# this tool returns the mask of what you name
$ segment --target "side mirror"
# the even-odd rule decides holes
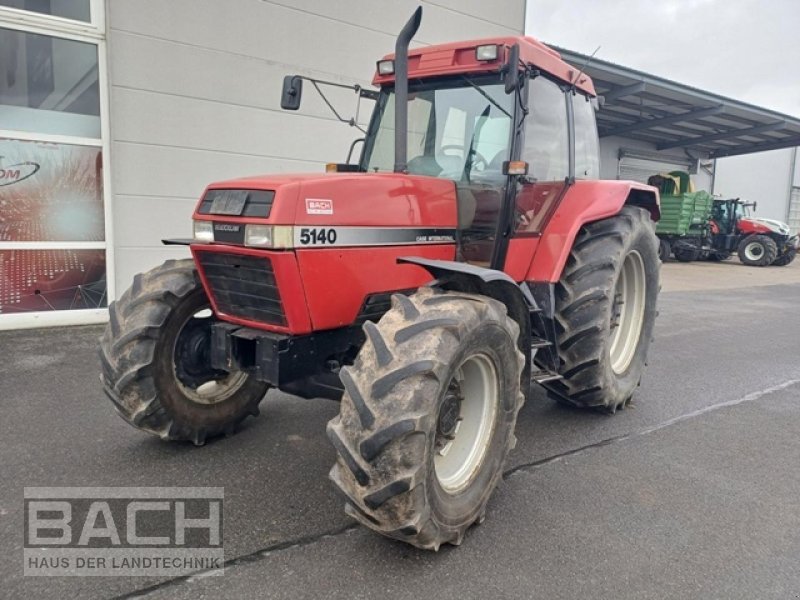
[[[519,73],[518,69],[519,61],[519,44],[514,44],[510,49],[507,63],[504,67],[505,70],[504,79],[505,90],[506,94],[510,94],[519,88]]]
[[[284,77],[280,104],[282,109],[287,110],[298,110],[300,106],[302,94],[302,80],[299,76],[293,75],[288,75]]]

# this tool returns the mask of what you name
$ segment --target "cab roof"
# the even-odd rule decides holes
[[[497,72],[507,60],[509,50],[515,44],[519,44],[521,61],[549,74],[565,83],[572,84],[581,70],[563,61],[559,53],[530,36],[507,36],[464,41],[421,47],[409,51],[409,80],[414,79],[456,74]],[[497,58],[491,61],[477,61],[475,50],[477,46],[496,45],[500,47]],[[575,87],[592,96],[596,94],[591,78],[583,72]],[[381,75],[376,72],[373,81],[374,86],[388,84],[394,82],[394,75]],[[394,60],[394,53],[384,56],[382,60]]]

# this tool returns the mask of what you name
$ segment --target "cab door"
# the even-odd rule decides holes
[[[531,264],[539,237],[551,214],[562,200],[573,179],[599,179],[599,143],[595,114],[597,106],[596,99],[541,75],[531,80],[529,86],[529,111],[520,158],[529,164],[528,176],[518,190],[515,203],[516,213],[515,237],[519,238],[511,247],[505,266],[515,265],[514,271]]]
[[[516,237],[538,236],[547,217],[554,208],[566,186],[569,175],[569,122],[567,106],[567,92],[557,83],[540,74],[529,82],[529,113],[527,119],[521,158],[529,164],[528,175],[516,197]]]

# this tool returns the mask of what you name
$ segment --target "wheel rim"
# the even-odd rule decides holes
[[[478,472],[490,445],[497,415],[498,395],[498,381],[497,370],[492,360],[484,354],[477,354],[469,357],[462,362],[448,386],[447,394],[438,414],[435,447],[434,466],[438,482],[447,493],[454,494],[466,488]]]
[[[629,368],[638,345],[644,320],[646,289],[645,271],[644,262],[638,251],[632,251],[626,256],[616,284],[614,300],[612,308],[610,357],[612,369],[616,374],[622,374]]]
[[[247,373],[240,371],[229,372],[211,369],[210,364],[210,339],[213,316],[210,308],[200,308],[188,317],[181,326],[175,340],[172,353],[172,366],[176,381],[182,393],[193,402],[207,405],[218,404],[228,399],[240,389],[247,379]]]
[[[745,255],[748,260],[759,260],[764,254],[764,248],[757,242],[752,242],[746,245],[744,252]]]

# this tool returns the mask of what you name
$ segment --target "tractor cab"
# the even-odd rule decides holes
[[[457,260],[503,271],[511,237],[537,237],[568,186],[577,179],[599,179],[599,143],[594,113],[598,105],[591,80],[562,61],[557,53],[530,37],[506,37],[461,42],[412,50],[398,61],[393,53],[379,60],[373,82],[379,89],[378,93],[355,86],[358,97],[377,101],[364,137],[360,158],[348,163],[329,165],[331,171],[370,174],[400,173],[453,182],[457,207]],[[290,110],[299,109],[303,80],[313,81],[316,90],[326,82],[292,74],[284,82],[282,106]]]
[[[743,219],[748,219],[751,215],[751,206],[754,211],[756,207],[756,202],[744,202],[737,198],[735,199],[715,199],[713,202],[711,218],[713,224],[711,229],[716,229],[715,233],[719,233],[725,235],[734,235],[737,231],[737,225]]]

